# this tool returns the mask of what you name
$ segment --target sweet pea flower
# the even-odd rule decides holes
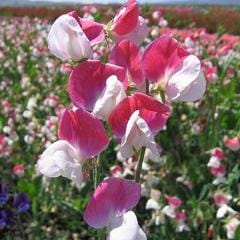
[[[91,47],[91,44],[89,40],[81,27],[78,22],[74,17],[69,14],[64,14],[57,18],[50,30],[48,37],[48,47],[52,54],[59,58],[63,61],[73,60],[78,61],[85,58],[91,58],[93,54]]]
[[[177,212],[175,220],[177,224],[176,229],[177,232],[190,231],[190,229],[186,223],[186,213],[183,211],[179,212]]]
[[[228,206],[229,201],[232,199],[232,196],[230,195],[219,191],[215,193],[213,198],[214,200],[215,205],[219,208],[216,215],[217,218],[223,218],[228,212],[232,214],[234,214],[237,212],[232,209],[232,208]]]
[[[163,208],[162,211],[163,213],[169,217],[174,219],[175,217],[176,219],[177,214],[177,210],[180,206],[182,203],[181,199],[180,199],[177,197],[166,195],[165,197],[168,203],[168,205]]]
[[[133,41],[138,44],[140,44],[144,39],[147,35],[148,30],[147,27],[145,20],[140,16],[139,15],[139,7],[137,4],[136,0],[128,0],[128,2],[121,7],[114,18],[110,28],[110,34],[114,41],[118,42],[124,39],[129,39]]]
[[[8,188],[6,184],[1,184],[0,199],[0,203],[1,205],[6,203],[9,197]]]
[[[240,224],[240,221],[235,217],[233,218],[226,224],[227,234],[227,238],[230,239],[234,239],[235,237],[235,233],[237,229]]]
[[[219,185],[217,184],[225,183],[226,181],[225,175],[226,173],[226,169],[224,164],[220,164],[220,166],[218,167],[212,167],[210,168],[212,175],[214,175],[216,178],[213,182],[214,185]]]
[[[68,91],[71,99],[74,105],[78,107],[82,107],[89,111],[93,112],[97,117],[103,120],[107,120],[107,119],[115,105],[118,103],[126,96],[125,91],[127,84],[126,72],[124,68],[115,65],[109,64],[103,64],[99,61],[95,60],[88,60],[74,68],[69,78],[68,87]]]
[[[135,148],[137,151],[144,146],[150,148],[155,155],[159,156],[159,151],[156,143],[154,139],[155,134],[165,125],[169,115],[169,108],[167,105],[163,104],[149,96],[142,93],[135,93],[133,96],[127,97],[122,100],[113,110],[109,118],[110,126],[114,134],[121,142],[119,150],[120,153],[123,158],[128,158],[132,156]]]
[[[165,92],[167,96],[169,101],[195,101],[201,98],[205,91],[206,87],[206,83],[201,67],[201,63],[199,59],[195,56],[188,53],[187,51],[180,47],[177,41],[167,35],[160,37],[148,45],[143,55],[143,68],[145,73],[145,77],[152,82],[160,85]]]
[[[139,48],[135,43],[130,40],[127,39],[120,42],[116,44],[111,52],[111,53],[109,58],[111,63],[124,67],[127,70],[128,80],[131,84],[131,82],[139,86],[143,85],[145,79],[144,78],[142,67],[142,55]]]
[[[23,164],[15,164],[12,169],[12,171],[15,175],[19,176],[19,177],[24,175],[24,173],[25,169]]]
[[[95,191],[84,213],[84,220],[92,227],[97,228],[95,229],[107,228],[108,232],[107,240],[143,240],[147,239],[145,235],[139,225],[135,214],[131,210],[138,202],[140,198],[141,190],[140,184],[134,182],[134,181],[111,177],[101,182]]]
[[[112,31],[119,35],[124,35],[129,33],[130,32],[137,26],[138,22],[139,13],[140,13],[138,4],[137,4],[136,0],[128,0],[128,2],[121,7],[118,11],[116,15],[113,20],[112,25]]]
[[[59,125],[59,133],[58,133],[60,140],[50,145],[44,152],[38,161],[37,166],[38,170],[44,175],[48,177],[57,177],[62,176],[71,179],[76,185],[80,187],[83,178],[82,169],[82,165],[86,159],[91,158],[97,155],[107,147],[109,141],[102,123],[92,115],[83,109],[80,108],[75,111],[66,109],[61,118]]]
[[[224,141],[225,145],[231,150],[234,151],[238,151],[240,148],[240,139],[239,137],[236,137],[232,138],[226,138]]]
[[[224,153],[222,149],[218,148],[214,148],[211,152],[211,157],[207,165],[209,167],[217,168],[221,165],[221,161],[224,157]]]
[[[115,33],[112,33],[111,36],[113,40],[117,43],[125,39],[128,39],[134,42],[135,44],[140,45],[147,36],[148,34],[148,29],[146,21],[143,17],[139,16],[138,19],[138,23],[136,27],[129,33],[123,35],[119,35]]]

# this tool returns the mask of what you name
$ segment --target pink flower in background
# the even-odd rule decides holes
[[[180,199],[177,197],[166,195],[165,197],[168,203],[168,205],[163,208],[162,211],[164,214],[171,218],[175,219],[177,216],[177,209],[179,208],[182,203],[181,199]]]
[[[236,137],[232,138],[226,138],[224,141],[225,145],[231,150],[234,151],[238,151],[240,148],[240,139],[239,137]]]
[[[218,148],[213,148],[215,149],[212,149],[211,153],[211,157],[207,165],[209,167],[217,168],[220,167],[222,159],[223,159],[225,154],[224,153],[222,149]]]
[[[155,134],[165,125],[169,115],[170,110],[168,106],[159,102],[153,98],[144,94],[140,93],[135,93],[132,97],[127,97],[120,102],[113,110],[109,118],[109,122],[113,132],[116,137],[121,140],[119,151],[123,158],[127,158],[132,156],[134,152],[134,148],[137,150],[144,146],[151,149],[155,155],[159,155],[159,151],[154,139]]]
[[[135,215],[131,210],[138,202],[140,198],[141,190],[140,184],[134,182],[134,181],[117,178],[108,178],[99,184],[92,197],[84,213],[84,220],[91,226],[98,229],[107,227],[108,233],[107,240],[118,240],[122,239],[135,240],[144,240],[147,238],[140,227],[139,227],[137,219]]]
[[[56,19],[56,20],[52,26],[48,36],[48,43],[49,49],[53,55],[59,58],[63,61],[73,60],[78,61],[85,58],[91,58],[93,54],[92,52],[90,40],[89,40],[81,27],[76,19],[70,14],[65,14]]]
[[[12,171],[15,175],[19,176],[19,177],[24,175],[24,171],[25,169],[23,164],[15,164],[12,169]]]
[[[235,237],[235,233],[237,229],[240,224],[239,218],[238,220],[236,217],[233,217],[226,225],[227,234],[227,238],[230,239],[234,239]]]
[[[68,87],[68,91],[71,99],[73,103],[76,107],[82,107],[89,111],[93,112],[96,115],[101,119],[106,120],[111,112],[115,105],[119,102],[126,96],[124,90],[127,86],[126,72],[124,68],[114,65],[110,64],[103,64],[99,61],[93,60],[88,60],[74,68],[69,78]]]
[[[218,209],[216,216],[218,218],[222,218],[228,213],[234,214],[237,212],[232,209],[232,208],[228,206],[229,201],[232,199],[232,196],[223,192],[220,191],[215,193],[213,198],[214,200],[215,205],[219,208]]]
[[[217,184],[225,183],[226,181],[225,174],[226,176],[226,168],[224,164],[222,163],[218,166],[220,167],[212,167],[210,168],[212,175],[216,177],[216,178],[213,182],[214,185],[219,185]]]
[[[185,211],[180,211],[182,212],[177,212],[175,220],[177,224],[176,230],[177,232],[190,231],[190,229],[186,223],[186,215]]]
[[[190,55],[187,51],[180,47],[177,41],[169,36],[165,35],[155,40],[148,45],[143,55],[143,68],[147,79],[154,83],[159,83],[166,92],[167,97],[171,101],[177,100],[182,101],[193,101],[197,100],[202,97],[206,89],[206,82],[201,68],[201,64],[198,58],[194,55]]]

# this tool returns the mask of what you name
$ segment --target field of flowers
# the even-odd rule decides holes
[[[101,7],[82,6],[79,16],[91,21],[99,21],[105,24],[112,18],[120,25],[111,33],[107,24],[102,33],[101,27],[96,25],[91,35],[98,44],[80,51],[75,48],[64,50],[63,32],[48,35],[53,22],[44,18],[16,17],[1,16],[0,27],[0,182],[0,239],[67,240],[107,239],[116,240],[157,240],[161,239],[176,240],[222,240],[231,239],[240,240],[240,37],[231,33],[238,31],[234,25],[229,34],[226,26],[215,33],[210,33],[202,26],[192,23],[182,28],[181,23],[186,7],[180,15],[175,28],[172,17],[162,8],[142,7],[141,15],[148,24],[148,28],[139,19],[133,27],[140,26],[141,30],[132,35],[121,30],[121,18],[125,10],[116,19],[116,8],[109,8],[105,13]],[[114,104],[105,101],[108,83],[102,76],[116,82],[118,89],[108,93],[115,94]],[[52,147],[59,139],[67,150],[56,157]],[[135,118],[135,124],[128,135],[121,134],[124,123]],[[81,165],[68,159],[75,153],[74,146],[82,153]],[[206,87],[203,75],[198,76],[193,84],[185,84],[200,67],[206,79]],[[105,82],[100,95],[93,78]],[[127,104],[133,108],[130,119],[124,119],[128,113]],[[111,223],[105,224],[105,214],[111,215]],[[175,57],[177,50],[180,63],[171,63]],[[155,57],[154,47],[163,52]],[[164,80],[159,80],[159,71],[164,72]],[[60,165],[51,162],[54,154]],[[131,29],[133,12],[127,24]],[[102,65],[109,62],[122,67]],[[75,11],[69,18],[77,19]],[[130,147],[130,133],[134,134]],[[88,46],[85,38],[81,45]],[[181,80],[171,85],[175,78]],[[110,178],[97,187],[106,177]],[[138,193],[141,182],[141,198]],[[124,219],[122,223],[117,222],[120,217]],[[80,173],[76,166],[82,167]],[[100,41],[102,34],[105,40]],[[85,60],[91,58],[98,61]],[[101,156],[95,157],[102,151]],[[95,115],[88,113],[84,108]]]

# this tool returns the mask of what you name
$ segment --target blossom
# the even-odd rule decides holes
[[[217,184],[225,183],[226,181],[225,175],[226,173],[226,169],[224,164],[220,164],[219,167],[212,167],[210,168],[212,175],[216,176],[216,178],[213,182],[214,185],[219,185]]]
[[[64,14],[57,18],[50,30],[48,37],[48,43],[49,49],[55,56],[59,58],[63,61],[71,60],[78,61],[85,58],[91,58],[93,53],[92,54],[91,44],[89,40],[81,27],[78,22],[74,17],[69,14]]]
[[[98,229],[102,228],[107,227],[108,231],[107,240],[117,240],[121,239],[128,240],[142,240],[146,239],[146,237],[139,225],[135,214],[130,210],[139,202],[141,189],[139,184],[134,182],[134,181],[111,177],[101,182],[95,191],[84,213],[84,220],[91,226]]]
[[[165,197],[168,203],[168,205],[163,208],[162,211],[163,213],[169,217],[174,219],[175,218],[177,217],[177,208],[179,208],[182,203],[182,201],[177,197],[166,195]]]
[[[116,15],[113,20],[112,27],[112,31],[118,34],[119,35],[124,35],[130,32],[137,26],[138,22],[139,12],[139,8],[137,4],[136,0],[128,0],[128,2],[121,7],[118,11]]]
[[[211,157],[207,165],[208,167],[212,167],[217,168],[221,165],[221,161],[224,157],[224,153],[222,149],[218,148],[214,148],[211,152]]]
[[[227,238],[230,239],[234,239],[235,237],[235,233],[237,229],[240,224],[240,221],[235,217],[234,217],[226,224],[227,234]]]
[[[107,147],[109,141],[102,123],[96,118],[85,110],[81,108],[75,111],[71,110],[65,110],[61,118],[59,125],[59,136],[60,140],[52,144],[44,151],[37,164],[38,170],[47,177],[57,177],[62,176],[70,179],[80,186],[83,178],[82,171],[82,165],[87,158],[91,158],[97,155]]]
[[[228,212],[233,214],[236,213],[232,208],[228,206],[229,201],[232,199],[232,196],[219,191],[215,193],[213,198],[214,200],[214,202],[219,209],[218,209],[216,217],[219,218],[223,218]]]
[[[159,155],[159,151],[154,139],[155,134],[164,126],[168,118],[169,114],[169,107],[166,105],[159,102],[151,97],[141,93],[135,93],[133,96],[125,98],[114,108],[109,118],[109,122],[113,132],[116,137],[121,140],[121,144],[119,150],[123,158],[127,158],[132,156],[134,152],[134,149],[138,150],[144,146],[151,149],[155,155]]]
[[[202,97],[205,91],[206,87],[206,82],[203,73],[202,73],[200,60],[195,56],[190,54],[185,50],[179,46],[178,42],[174,39],[166,35],[155,40],[148,45],[143,55],[143,68],[145,73],[145,77],[149,80],[154,83],[158,83],[164,89],[169,100],[172,101],[178,100],[179,101],[195,101]]]
[[[127,86],[126,71],[121,67],[115,65],[109,64],[103,64],[99,61],[94,60],[90,60],[81,64],[74,68],[69,78],[68,85],[68,91],[71,99],[74,105],[78,107],[82,107],[89,111],[93,112],[95,114],[101,119],[106,120],[111,112],[114,106],[119,102],[125,97],[125,89]]]
[[[144,81],[144,77],[142,69],[142,64],[141,59],[142,61],[142,55],[139,48],[135,43],[130,40],[123,40],[115,45],[111,52],[110,57],[110,62],[119,66],[121,66],[127,69],[127,73],[129,82],[133,82],[137,85],[143,85]]]
[[[240,148],[240,139],[239,137],[236,137],[232,138],[226,138],[224,141],[225,145],[231,150],[234,151],[238,151]]]

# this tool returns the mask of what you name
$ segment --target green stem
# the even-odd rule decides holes
[[[143,163],[145,152],[146,147],[142,147],[141,151],[140,152],[138,161],[137,166],[136,174],[135,175],[135,182],[139,183],[141,178],[142,165]]]
[[[100,170],[100,154],[99,154],[95,162],[94,162],[93,177],[94,185],[94,189],[96,189],[99,183],[100,179],[99,168]]]

